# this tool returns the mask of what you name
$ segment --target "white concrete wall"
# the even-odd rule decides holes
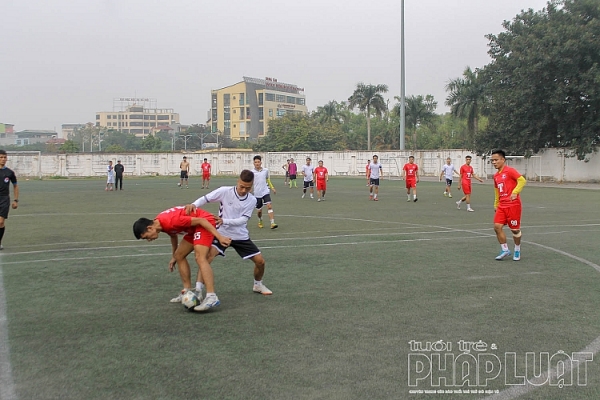
[[[344,175],[353,176],[364,175],[366,162],[373,154],[377,154],[383,166],[385,176],[398,177],[401,173],[401,168],[408,160],[408,156],[413,154],[423,176],[439,176],[446,157],[451,157],[458,169],[464,161],[464,156],[473,154],[465,150],[444,150],[411,152],[403,151],[367,152],[363,151],[329,152],[254,153],[250,152],[178,153],[167,153],[113,154],[99,153],[38,155],[10,153],[7,165],[15,171],[17,176],[44,177],[56,176],[67,177],[82,177],[105,176],[108,160],[119,161],[125,166],[125,176],[178,175],[180,171],[179,166],[184,154],[191,165],[191,176],[201,175],[200,167],[205,156],[212,165],[213,175],[237,175],[243,169],[251,169],[253,165],[252,160],[255,154],[263,155],[263,165],[270,169],[272,175],[284,175],[282,165],[290,158],[294,158],[299,167],[304,164],[306,157],[311,157],[314,166],[319,160],[323,160],[331,175]],[[519,158],[509,158],[508,163],[516,168],[529,180],[550,180],[560,182],[583,182],[600,181],[600,155],[592,154],[586,162],[563,156],[561,150],[551,149],[529,159]],[[477,175],[490,177],[495,172],[488,160],[473,155],[472,165]]]

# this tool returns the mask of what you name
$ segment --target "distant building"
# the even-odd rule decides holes
[[[61,128],[61,134],[60,138],[67,139],[67,140],[73,135],[76,130],[85,128],[86,124],[62,124]]]
[[[179,124],[179,114],[172,109],[147,108],[145,106],[147,102],[151,104],[157,101],[150,99],[122,98],[120,99],[114,99],[115,102],[128,103],[122,111],[100,112],[96,112],[96,126],[117,130],[126,133],[135,134],[135,136],[142,137],[152,134],[154,128],[161,126]]]
[[[18,146],[21,146],[38,143],[45,143],[52,139],[57,139],[58,137],[57,132],[49,130],[24,130],[15,133],[16,138],[14,144]]]
[[[255,139],[265,135],[268,129],[269,121],[290,113],[308,114],[303,87],[302,89],[296,85],[279,82],[273,78],[258,79],[258,78],[243,77],[243,81],[223,88],[211,91],[211,109],[208,117],[209,123],[213,132],[221,131],[224,136],[234,140],[240,140]]]
[[[12,124],[0,123],[0,146],[13,145],[15,144],[15,141],[16,137],[14,133],[14,125]]]

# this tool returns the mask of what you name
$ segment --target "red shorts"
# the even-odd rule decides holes
[[[471,194],[472,192],[471,182],[462,182],[461,184],[463,193],[466,194]]]
[[[200,226],[196,226],[194,231],[186,234],[183,239],[195,246],[199,245],[207,247],[211,247],[214,237],[214,236],[204,228]],[[203,217],[208,221],[216,228],[216,223],[213,216],[212,215]]]
[[[207,175],[207,173],[203,173],[202,178],[204,180],[210,180],[210,176],[209,172]]]
[[[494,224],[500,224],[507,225],[511,229],[520,229],[522,209],[522,206],[520,202],[514,202],[514,204],[504,206],[500,205],[496,210],[494,218]]]
[[[416,180],[417,179],[406,179],[406,188],[416,188],[417,183]]]
[[[317,178],[317,184],[316,186],[317,190],[326,190],[326,180],[318,180]]]

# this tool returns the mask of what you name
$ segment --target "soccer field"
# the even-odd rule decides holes
[[[403,181],[382,181],[379,202],[369,201],[364,178],[332,177],[324,203],[301,197],[301,188],[287,189],[280,178],[273,180],[278,193],[272,196],[278,230],[258,229],[256,214],[249,224],[251,236],[266,258],[265,284],[274,292],[270,297],[252,293],[252,262],[241,260],[232,249],[212,263],[220,307],[204,314],[185,311],[181,305],[168,303],[180,290],[179,274],[167,272],[171,245],[166,235],[151,243],[135,240],[131,224],[140,217],[152,217],[170,207],[191,202],[206,192],[192,176],[189,189],[177,188],[178,177],[126,178],[123,192],[104,192],[104,179],[20,181],[20,207],[9,214],[0,266],[0,399],[367,399],[479,399],[600,399],[600,250],[600,191],[529,185],[523,190],[523,238],[521,262],[493,260],[500,249],[493,231],[493,188],[490,182],[473,184],[472,213],[456,209],[457,189],[452,199],[443,197],[444,184],[431,181],[418,184],[419,202],[407,202]],[[235,184],[235,177],[213,178],[211,188]],[[211,204],[206,209],[216,213],[219,205]]]

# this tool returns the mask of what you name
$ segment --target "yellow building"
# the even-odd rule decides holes
[[[209,118],[213,132],[222,132],[224,136],[236,140],[256,139],[265,135],[268,129],[269,120],[280,117],[289,113],[308,113],[305,100],[304,89],[296,85],[279,82],[273,78],[260,79],[256,78],[243,77],[243,81],[223,88],[211,91],[211,110]]]
[[[139,137],[144,137],[158,130],[157,128],[161,127],[165,128],[180,123],[179,114],[172,109],[145,108],[144,106],[134,103],[125,107],[124,111],[100,112],[96,112],[96,126],[117,130],[126,133],[134,134]],[[119,101],[132,100],[137,100],[139,99],[114,99]]]

